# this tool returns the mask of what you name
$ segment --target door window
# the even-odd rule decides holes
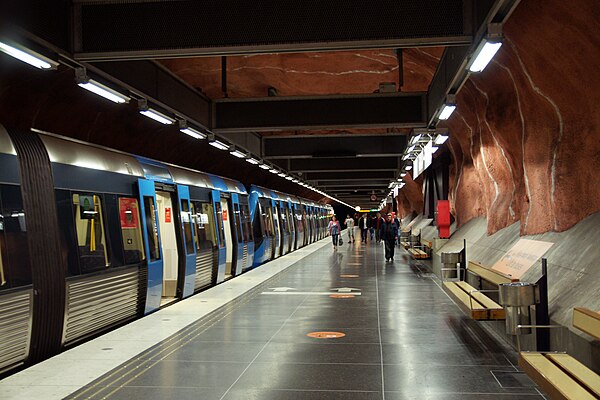
[[[225,237],[223,221],[223,216],[220,202],[215,202],[216,213],[217,221],[217,230],[219,233],[219,247],[224,249],[225,245]]]
[[[242,225],[241,220],[240,209],[238,204],[234,204],[234,223],[236,226],[236,232],[238,240],[238,243],[242,243],[246,240],[242,232]]]
[[[105,268],[109,266],[109,259],[107,249],[103,218],[102,205],[100,196],[95,194],[74,193],[72,196],[72,202],[76,232],[77,236],[79,261],[81,272],[85,273]]]
[[[214,209],[211,203],[192,202],[191,208],[194,221],[193,225],[193,229],[197,251],[206,250],[212,250],[215,245],[216,247],[217,240],[216,227],[214,215]]]
[[[135,198],[121,197],[119,200],[120,225],[121,227],[125,264],[132,264],[139,263],[146,258],[143,246],[143,242],[140,221],[140,216],[138,200]]]
[[[194,245],[192,235],[192,222],[190,206],[188,199],[181,199],[181,219],[183,228],[186,250],[186,254],[194,254]]]
[[[150,196],[145,196],[143,197],[145,212],[146,230],[148,238],[148,243],[150,255],[150,261],[155,261],[160,260],[160,254],[158,232],[158,222],[156,219],[156,213],[155,206],[154,197]]]

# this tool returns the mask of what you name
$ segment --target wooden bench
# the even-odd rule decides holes
[[[407,250],[411,256],[415,259],[425,259],[429,258],[429,255],[424,251],[417,247],[412,247],[414,248],[408,248]]]
[[[600,399],[600,376],[568,354],[561,353],[519,352],[519,366],[553,399],[583,400],[592,399]],[[574,308],[573,313],[573,326],[578,329],[600,340],[600,313],[583,308]]]
[[[501,320],[505,319],[505,311],[503,307],[484,294],[486,291],[474,287],[470,285],[465,281],[444,281],[443,288],[450,297],[454,299],[467,315],[476,320]],[[507,283],[519,281],[498,271],[493,270],[477,262],[469,261],[468,265],[467,272],[473,274],[480,278],[480,287],[482,284],[482,279],[497,286],[502,283]]]

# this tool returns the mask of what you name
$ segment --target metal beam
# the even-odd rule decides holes
[[[427,123],[426,97],[424,93],[384,93],[363,95],[286,97],[274,97],[243,99],[222,99],[215,101],[212,128],[214,132],[232,132],[315,129],[336,129],[366,127],[375,128],[408,127],[425,127]]]
[[[385,179],[381,180],[360,180],[356,180],[334,181],[319,181],[315,182],[315,186],[321,187],[332,188],[337,187],[364,188],[387,187],[389,184],[389,180]]]
[[[367,4],[360,0],[339,0],[299,2],[282,2],[278,0],[265,0],[254,2],[239,0],[205,2],[194,0],[170,1],[142,0],[74,0],[73,44],[77,60],[115,60],[182,57],[216,55],[270,53],[351,49],[386,48],[463,45],[471,42],[469,1],[457,0],[405,0],[401,2],[394,0],[373,0]]]
[[[371,170],[372,171],[397,171],[400,167],[400,159],[397,157],[391,157],[369,158],[355,157],[357,158],[345,159],[341,162],[338,158],[312,159],[293,159],[289,160],[289,167],[285,168],[292,172],[325,172],[346,171],[346,172]]]
[[[355,157],[359,155],[378,156],[397,156],[402,154],[406,145],[406,136],[402,135],[384,135],[346,136],[340,137],[336,135],[328,137],[317,137],[319,138],[305,137],[300,138],[292,137],[264,137],[263,142],[264,149],[263,157],[268,159],[287,158],[333,157]]]
[[[395,171],[357,171],[353,172],[341,171],[336,172],[311,172],[303,174],[303,179],[308,181],[331,180],[342,180],[340,181],[351,179],[385,179],[390,180],[396,177]]]

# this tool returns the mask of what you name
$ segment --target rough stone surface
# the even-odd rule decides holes
[[[600,209],[600,133],[600,114],[596,111],[600,100],[600,75],[590,72],[590,65],[595,65],[600,54],[600,37],[594,33],[600,25],[600,9],[595,1],[577,0],[572,2],[523,0],[504,28],[505,40],[501,50],[483,73],[472,75],[457,97],[458,109],[446,124],[452,134],[448,145],[455,162],[451,172],[450,195],[453,213],[460,225],[478,216],[487,216],[489,235],[519,220],[521,235],[566,230],[587,216]]]

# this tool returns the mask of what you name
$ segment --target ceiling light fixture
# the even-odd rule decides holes
[[[446,135],[439,135],[435,138],[434,142],[436,145],[440,145],[444,143],[448,140],[448,136]]]
[[[214,134],[212,134],[207,137],[209,141],[209,145],[210,145],[220,150],[229,150],[230,146],[226,143],[216,138]]]
[[[497,23],[488,24],[488,30],[487,35],[479,44],[475,50],[467,67],[470,72],[480,72],[484,70],[494,56],[498,51],[502,45],[502,25]]]
[[[439,120],[446,120],[449,118],[456,108],[455,96],[453,95],[448,95],[441,111],[438,117]]]
[[[179,120],[179,129],[181,132],[186,134],[196,139],[206,139],[208,135],[192,127],[188,126],[188,125],[187,121],[183,120]]]
[[[147,104],[147,100],[141,99],[138,104],[139,112],[143,115],[156,121],[166,125],[172,124],[177,121],[173,118],[148,106]]]
[[[246,157],[246,161],[251,164],[256,165],[257,165],[261,162],[260,161],[252,157],[248,157],[247,159]]]
[[[76,83],[81,87],[91,92],[115,103],[121,104],[126,103],[130,101],[130,97],[123,94],[87,76],[85,68],[76,68]]]
[[[247,154],[238,149],[234,146],[231,146],[229,149],[229,153],[234,156],[238,158],[246,158],[247,156]]]
[[[9,44],[0,40],[0,51],[39,69],[46,70],[56,69],[58,67],[59,63],[37,52],[15,43]]]

